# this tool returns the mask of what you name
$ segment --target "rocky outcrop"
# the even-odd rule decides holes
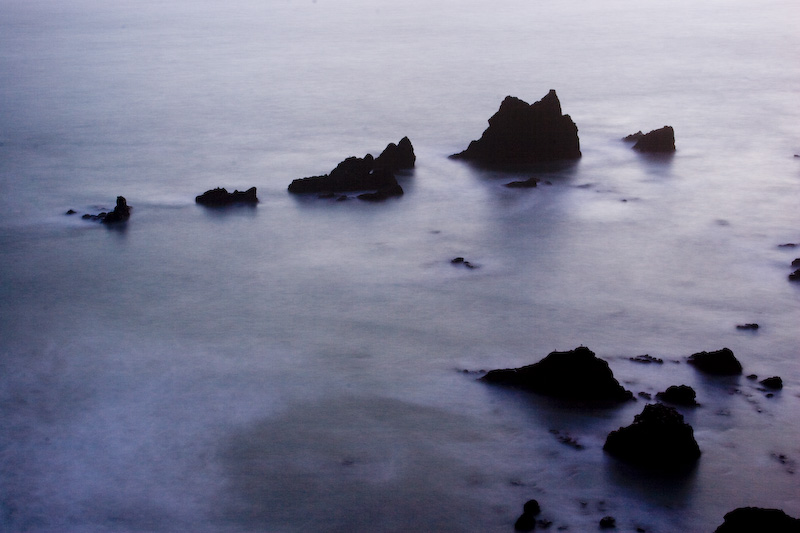
[[[115,208],[111,211],[107,212],[101,212],[98,214],[86,214],[82,215],[82,219],[99,221],[105,224],[114,224],[127,221],[130,217],[131,208],[127,204],[126,198],[118,195]],[[66,214],[71,215],[77,213],[71,208]]]
[[[689,357],[687,362],[703,372],[715,375],[740,375],[742,372],[742,365],[735,357],[732,351],[727,348],[721,348],[723,349],[711,352],[701,352],[693,354]]]
[[[554,90],[550,90],[548,94],[539,101],[532,104],[508,95],[501,104],[499,109],[489,120],[489,126],[483,133],[480,139],[471,142],[466,150],[450,157],[471,161],[483,166],[498,168],[515,168],[529,166],[536,163],[577,159],[581,157],[580,146],[577,127],[569,115],[562,114],[561,104]]]
[[[634,421],[630,426],[622,427],[608,435],[603,449],[612,456],[635,465],[657,470],[671,470],[692,467],[702,454],[694,437],[692,427],[683,421],[683,416],[673,408],[662,404],[647,404],[641,414],[635,416]]]
[[[376,191],[372,193],[366,193],[358,196],[361,200],[378,201],[394,196],[400,196],[404,192],[395,177],[395,173],[401,170],[413,168],[416,158],[410,140],[405,136],[397,145],[390,143],[377,159],[368,153],[364,158],[350,157],[341,162],[329,174],[296,179],[287,187],[290,193],[316,193],[321,195],[332,196],[342,192],[359,191]]]
[[[774,390],[779,390],[783,388],[782,378],[778,376],[774,376],[772,377],[766,378],[758,382],[766,388]]]
[[[690,386],[684,385],[678,386],[671,386],[666,389],[666,391],[657,393],[656,398],[665,402],[683,406],[688,406],[693,407],[698,405],[696,398],[696,392]]]
[[[492,370],[480,379],[487,383],[515,387],[558,398],[594,402],[623,402],[633,399],[633,394],[623,388],[615,378],[607,362],[599,358],[589,349],[584,346],[565,352],[553,352],[537,363],[519,368]]]
[[[516,531],[520,531],[524,532],[533,531],[536,527],[536,516],[540,514],[541,511],[540,506],[537,500],[533,499],[526,502],[523,507],[523,513],[517,520],[514,527]]]
[[[216,188],[208,191],[196,197],[196,203],[207,206],[217,207],[235,204],[253,204],[258,203],[257,192],[256,187],[252,187],[245,191],[240,191],[236,190],[230,193],[224,188]]]
[[[654,153],[667,153],[676,152],[675,144],[674,129],[670,126],[665,126],[643,135],[641,131],[623,138],[627,141],[637,141],[633,149],[641,152]]]
[[[737,508],[725,515],[723,524],[716,529],[714,533],[746,533],[759,532],[782,533],[800,533],[800,519],[794,518],[788,515],[782,510],[751,507]]]

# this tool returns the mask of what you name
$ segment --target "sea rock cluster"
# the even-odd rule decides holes
[[[379,201],[394,196],[400,196],[405,193],[395,178],[395,173],[401,170],[413,168],[416,158],[412,145],[408,137],[404,137],[398,144],[390,143],[376,159],[369,153],[364,158],[350,157],[342,161],[329,174],[296,179],[292,181],[288,188],[291,193],[314,193],[326,196],[334,196],[339,193],[357,191],[375,191],[362,194],[357,198],[368,201]]]
[[[472,141],[464,151],[452,155],[451,158],[471,161],[483,166],[501,168],[525,167],[537,163],[577,159],[581,157],[578,128],[569,115],[562,114],[561,105],[555,90],[551,90],[540,101],[530,104],[516,97],[508,96],[502,102],[499,109],[489,120],[489,126],[483,133],[480,139]]]
[[[116,200],[116,206],[112,211],[106,212],[101,212],[97,214],[85,214],[81,217],[86,220],[94,220],[99,221],[104,224],[115,224],[127,221],[130,217],[131,207],[127,205],[127,200],[122,196],[118,196]],[[65,214],[70,215],[76,214],[75,210],[71,209]]]

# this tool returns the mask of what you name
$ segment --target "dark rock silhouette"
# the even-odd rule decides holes
[[[749,323],[745,324],[740,324],[736,326],[737,329],[742,330],[758,330],[760,326],[756,323]]]
[[[258,203],[257,192],[256,187],[252,187],[245,191],[240,191],[236,190],[230,193],[224,188],[216,188],[208,191],[196,197],[196,203],[207,206],[225,206],[239,203],[242,204],[253,204]]]
[[[480,139],[471,142],[466,150],[450,157],[472,161],[484,166],[502,168],[524,167],[536,163],[576,159],[581,157],[577,126],[568,115],[562,114],[561,105],[555,91],[551,89],[548,94],[539,101],[532,104],[508,95],[502,102],[498,111],[488,120],[489,126],[483,133]]]
[[[451,260],[451,264],[458,265],[462,265],[470,269],[478,268],[475,265],[466,260],[462,257],[456,257]]]
[[[505,187],[512,188],[533,188],[537,187],[540,180],[534,177],[521,181],[515,181],[505,184]]]
[[[573,400],[599,402],[623,402],[633,399],[633,394],[623,388],[615,378],[606,361],[597,358],[591,350],[585,347],[579,347],[571,351],[563,352],[553,352],[537,363],[519,368],[492,370],[480,379],[487,383],[515,387],[554,397]]]
[[[687,406],[697,406],[696,397],[696,392],[690,386],[684,385],[668,387],[666,391],[657,393],[656,396],[659,400],[678,405]]]
[[[800,281],[800,269],[797,269],[792,273],[788,275],[788,279],[792,281]]]
[[[123,197],[118,195],[114,210],[108,213],[102,218],[102,222],[106,224],[112,224],[127,221],[130,217],[130,212],[131,208],[127,205],[127,200]]]
[[[534,499],[526,502],[523,507],[523,513],[517,520],[514,527],[516,531],[523,531],[525,532],[534,530],[536,526],[536,517],[541,511],[538,501]]]
[[[610,516],[604,516],[600,521],[598,526],[602,529],[612,529],[616,527],[616,521],[614,517]]]
[[[658,358],[647,354],[642,354],[644,355],[639,355],[628,359],[632,361],[638,363],[649,364],[653,363],[658,364],[663,364],[663,359]]]
[[[775,390],[779,390],[783,388],[782,379],[778,376],[773,376],[773,377],[763,379],[763,380],[759,381],[760,384],[767,388]]]
[[[619,459],[632,464],[652,469],[669,471],[693,466],[702,453],[694,437],[692,427],[683,421],[683,416],[673,408],[659,403],[646,405],[641,414],[634,416],[634,422],[629,426],[620,428],[610,433],[603,448],[606,452]]]
[[[792,261],[791,266],[796,267],[800,267],[800,258],[797,258]]]
[[[633,134],[628,135],[622,138],[623,141],[628,142],[635,142],[644,137],[644,134],[641,130]]]
[[[350,157],[341,162],[329,174],[296,179],[287,187],[290,193],[314,193],[333,196],[337,193],[351,191],[375,191],[375,193],[362,194],[357,198],[370,201],[380,201],[393,196],[401,196],[403,192],[395,177],[395,172],[413,167],[416,159],[410,140],[405,136],[397,145],[390,143],[377,159],[368,153],[364,158]]]
[[[721,348],[723,349],[711,352],[701,352],[691,355],[688,359],[688,363],[695,366],[699,370],[706,373],[716,375],[740,375],[742,372],[742,365],[735,357],[732,351],[727,348]]]
[[[788,515],[782,510],[751,507],[737,508],[725,515],[723,524],[716,529],[714,533],[749,533],[758,532],[781,533],[800,533],[800,519],[794,518]]]
[[[644,135],[639,132],[623,138],[629,141],[636,140],[636,144],[632,147],[637,151],[651,153],[667,153],[676,151],[675,144],[674,131],[671,126],[666,126],[652,131]]]

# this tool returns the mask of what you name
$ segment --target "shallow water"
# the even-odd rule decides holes
[[[800,517],[800,454],[798,334],[800,287],[786,280],[799,249],[778,246],[800,240],[797,209],[800,162],[796,23],[800,9],[792,2],[680,2],[658,7],[639,3],[421,2],[376,6],[366,2],[65,2],[0,0],[0,422],[0,525],[9,531],[510,531],[526,500],[536,497],[553,526],[586,531],[611,513],[622,531],[713,531],[727,511],[746,505],[777,507]],[[580,344],[592,348],[630,391],[655,393],[677,383],[694,386],[702,407],[683,411],[704,453],[692,476],[656,480],[626,468],[601,452],[607,432],[630,423],[645,403],[588,412],[476,382],[481,370],[524,365]],[[535,173],[548,183],[527,191],[502,185],[531,175],[485,172],[446,158],[479,136],[506,94],[534,102],[553,87],[579,128],[583,158]],[[406,195],[381,204],[290,196],[285,189],[292,179],[327,172],[346,156],[377,153],[406,134],[416,147],[417,167],[399,179]],[[748,374],[781,375],[785,388],[770,399],[750,379],[705,379],[683,362],[690,353],[731,347]],[[677,154],[655,159],[635,153],[620,137],[668,124],[676,128]],[[259,189],[258,207],[215,210],[194,205],[193,197],[215,186]],[[64,213],[108,210],[117,195],[125,195],[134,212],[126,226],[112,229]],[[665,359],[664,365],[638,365],[627,358],[646,353]],[[458,255],[478,266],[474,271],[449,264]],[[558,442],[559,434],[577,439],[582,450]],[[762,325],[757,332],[735,330],[746,321]]]

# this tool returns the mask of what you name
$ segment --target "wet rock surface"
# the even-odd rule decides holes
[[[480,139],[471,142],[466,150],[450,157],[471,161],[483,166],[498,168],[509,168],[522,167],[537,163],[564,160],[573,160],[581,157],[577,127],[568,114],[562,114],[561,105],[555,90],[550,90],[548,94],[539,101],[531,104],[512,96],[507,96],[501,104],[499,109],[489,120],[489,126],[483,133]]]
[[[610,433],[603,448],[609,454],[623,461],[639,466],[661,471],[690,468],[695,464],[701,454],[691,426],[684,422],[683,416],[673,408],[659,403],[646,405],[641,414],[635,416],[632,424],[626,427],[622,427]]]
[[[540,361],[531,365],[513,369],[499,369],[488,372],[481,380],[488,383],[519,388],[545,395],[564,399],[593,402],[623,402],[633,399],[633,394],[622,387],[615,378],[606,361],[598,358],[589,348],[579,347],[573,350],[564,352],[553,352]]]

